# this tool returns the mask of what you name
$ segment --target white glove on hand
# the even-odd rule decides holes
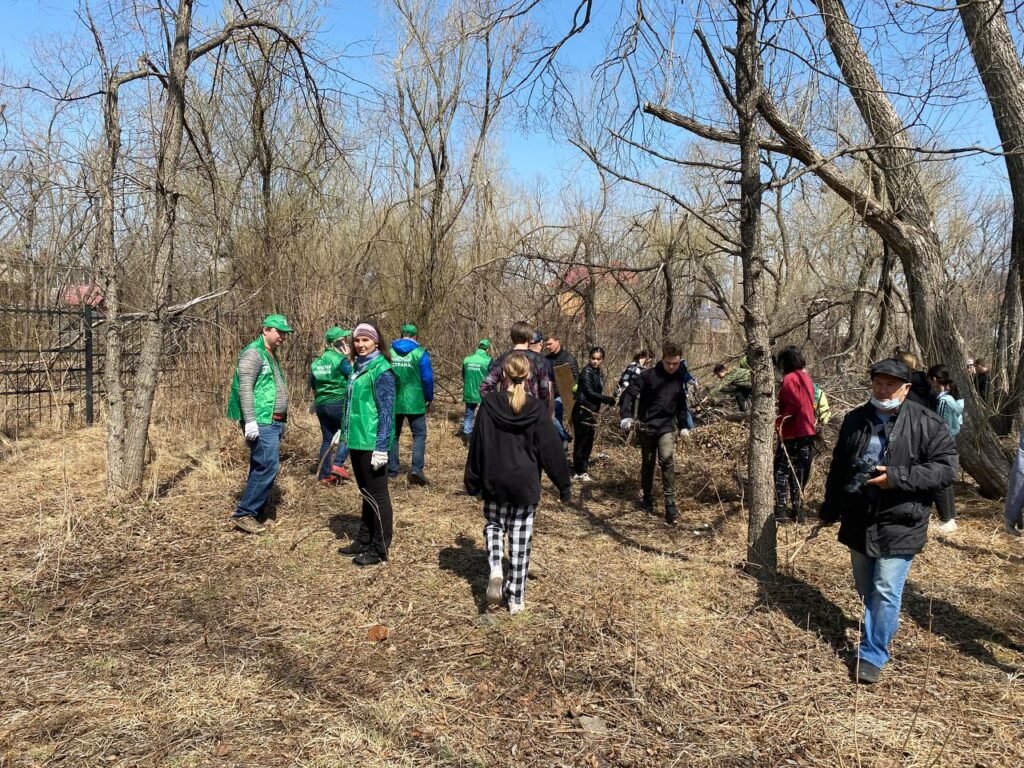
[[[258,423],[254,422],[246,422],[244,426],[244,436],[247,441],[253,441],[259,439],[259,432]]]
[[[330,443],[330,448],[335,448],[340,445],[341,436],[341,432],[339,429],[333,436]]]
[[[371,466],[373,470],[378,470],[386,466],[388,459],[388,453],[381,451],[374,451],[371,456]]]
[[[620,429],[625,432],[629,431],[632,425],[634,420],[631,418],[625,418],[620,421]]]

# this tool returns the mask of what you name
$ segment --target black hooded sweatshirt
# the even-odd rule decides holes
[[[538,504],[540,500],[540,468],[544,470],[558,489],[563,502],[570,497],[570,474],[565,453],[545,404],[530,395],[519,414],[512,412],[507,392],[492,391],[484,395],[474,423],[464,477],[465,489],[472,495],[480,494],[484,501],[521,506]]]

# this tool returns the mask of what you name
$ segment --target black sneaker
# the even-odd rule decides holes
[[[779,526],[787,524],[790,522],[788,511],[784,506],[782,507],[776,506],[774,513],[774,517],[776,525]]]
[[[665,516],[665,520],[668,525],[675,525],[679,517],[679,513],[674,505],[666,505]]]
[[[342,555],[358,555],[370,550],[370,545],[356,541],[352,541],[351,543],[338,549],[338,553]]]
[[[370,566],[377,565],[385,561],[375,550],[368,549],[360,554],[353,558],[353,563],[359,566]]]
[[[878,682],[880,678],[881,669],[874,665],[861,659],[856,669],[856,676],[857,682],[865,684],[874,684]]]
[[[653,501],[649,498],[646,497],[641,500],[640,505],[641,510],[645,513],[649,515],[654,515],[654,508]]]
[[[409,477],[409,481],[413,484],[423,486],[429,485],[429,481],[422,472],[410,472]]]

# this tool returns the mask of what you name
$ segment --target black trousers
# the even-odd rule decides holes
[[[803,490],[808,482],[813,458],[814,436],[779,441],[774,458],[774,476],[776,492],[776,504],[777,514],[791,504],[794,514],[799,510]]]
[[[947,522],[956,518],[955,503],[955,498],[952,484],[935,493],[935,505],[939,515],[941,522]]]
[[[393,525],[393,512],[388,489],[387,465],[377,470],[372,469],[371,464],[372,451],[352,450],[350,455],[356,482],[362,498],[362,517],[360,527],[355,540],[364,545],[371,545],[383,559],[387,559],[389,549],[392,541]]]
[[[576,474],[582,474],[588,471],[589,460],[592,452],[595,436],[597,415],[577,402],[573,408],[572,419],[574,429],[573,470]]]

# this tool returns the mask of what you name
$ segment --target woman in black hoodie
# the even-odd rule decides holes
[[[563,502],[570,498],[569,472],[563,449],[545,404],[528,395],[524,385],[530,374],[530,363],[523,353],[512,353],[504,361],[504,375],[511,385],[507,391],[492,391],[484,395],[474,424],[464,476],[465,487],[471,495],[481,495],[484,502],[484,535],[488,550],[490,573],[487,591],[488,604],[494,606],[507,599],[510,615],[523,610],[535,509],[540,500],[540,468],[544,470],[558,489]],[[502,572],[503,539],[508,534],[510,572],[506,579]]]
[[[580,374],[576,394],[576,400],[572,415],[575,437],[573,456],[574,472],[574,480],[590,483],[591,479],[588,473],[589,460],[593,447],[598,413],[602,404],[607,405],[615,405],[615,399],[603,394],[603,381],[601,373],[605,350],[600,346],[591,348],[589,355],[589,361]]]

